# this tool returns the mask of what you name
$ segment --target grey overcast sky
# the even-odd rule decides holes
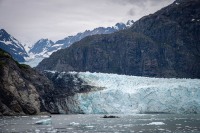
[[[133,20],[135,21],[144,16],[154,12],[172,3],[175,0],[0,0],[0,28],[2,28],[12,35],[17,39],[23,43],[27,43],[31,44],[42,38],[48,38],[54,41],[61,39],[70,35],[75,35],[76,33],[85,31],[86,29],[90,30],[97,27],[104,26],[102,27],[112,26],[119,22],[125,22],[128,20]]]

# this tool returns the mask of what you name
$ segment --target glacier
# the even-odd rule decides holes
[[[19,62],[20,64],[24,64],[28,65],[33,68],[34,67],[36,67],[44,58],[43,57],[39,57],[35,58],[36,57],[33,58],[32,56],[28,56],[30,57],[25,58],[25,62]]]
[[[200,113],[200,79],[187,79],[165,78],[155,78],[132,76],[100,73],[80,72],[71,72],[67,73],[63,72],[59,74],[58,73],[57,78],[62,78],[66,74],[75,75],[83,81],[82,84],[83,85],[91,86],[91,90],[87,92],[75,93],[74,95],[66,96],[63,101],[57,100],[57,104],[60,113],[73,113],[94,114],[125,114],[148,113],[175,113],[179,114],[190,113]],[[77,82],[75,77],[73,82]],[[63,107],[64,104],[67,107]],[[66,108],[68,111],[66,112]]]

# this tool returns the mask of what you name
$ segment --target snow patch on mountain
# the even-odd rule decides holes
[[[24,43],[23,46],[24,48],[27,52],[31,50],[30,49],[32,48],[32,45],[31,47],[29,43]]]

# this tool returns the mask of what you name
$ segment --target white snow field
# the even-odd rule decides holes
[[[66,103],[71,112],[77,113],[81,112],[87,114],[105,114],[109,113],[116,114],[124,114],[147,113],[181,113],[179,114],[188,113],[200,113],[200,79],[177,79],[173,78],[169,79],[165,78],[154,78],[142,77],[111,74],[96,73],[84,72],[76,73],[78,72],[69,72],[72,74],[78,74],[78,77],[85,81],[87,85],[94,86],[94,90],[86,93],[78,93],[73,96],[66,98]],[[60,110],[61,113],[65,111]]]

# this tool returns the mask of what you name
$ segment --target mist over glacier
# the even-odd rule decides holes
[[[68,113],[73,113],[96,114],[106,114],[110,113],[115,114],[122,114],[145,113],[176,113],[180,114],[189,113],[200,113],[200,79],[186,79],[164,78],[155,78],[143,77],[131,76],[112,74],[94,73],[86,72],[71,72],[67,73],[63,72],[57,75],[57,79],[66,78],[63,80],[70,78],[65,75],[71,75],[70,77],[76,76],[83,81],[82,85],[91,86],[91,90],[88,92],[75,93],[75,94],[71,96],[67,96],[64,100],[57,100],[56,104],[59,108],[59,113],[65,113],[66,108],[68,109]],[[75,84],[78,80],[74,77],[73,81]]]

